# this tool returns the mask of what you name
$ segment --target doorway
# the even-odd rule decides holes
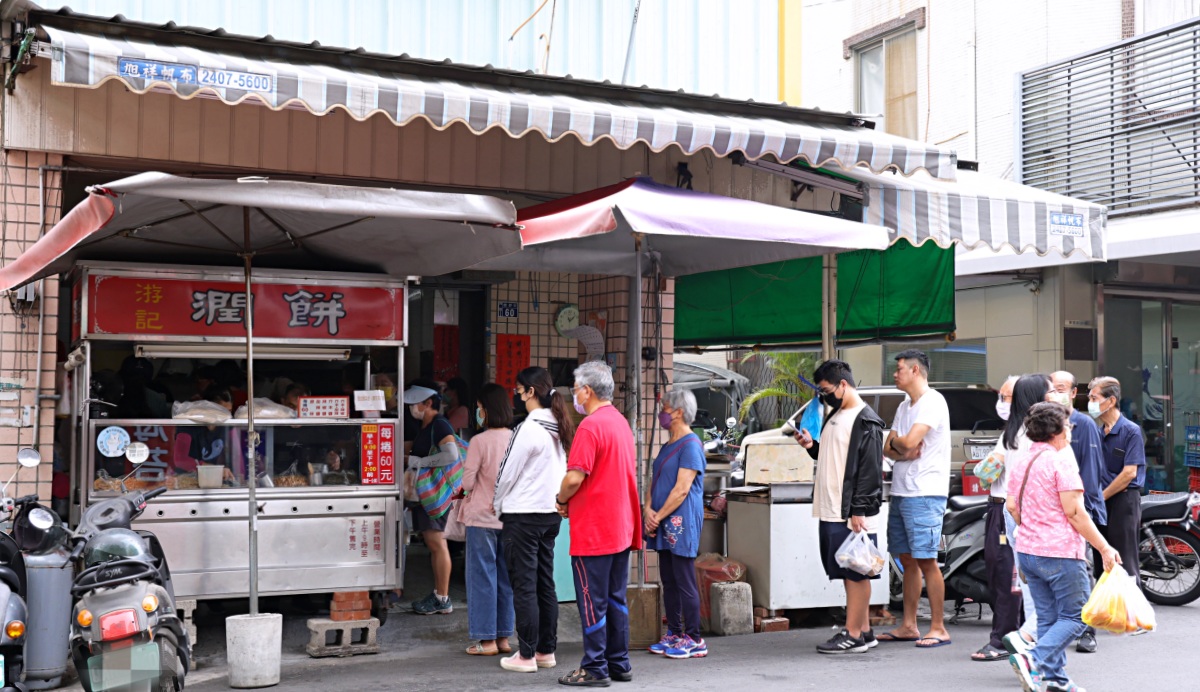
[[[1118,379],[1122,386],[1121,413],[1142,427],[1147,463],[1146,485],[1148,490],[1169,491],[1187,491],[1189,471],[1185,464],[1186,427],[1200,425],[1200,303],[1107,294],[1104,306],[1104,347],[1102,372]]]

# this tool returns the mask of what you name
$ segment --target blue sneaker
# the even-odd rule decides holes
[[[1034,668],[1032,659],[1028,654],[1022,653],[1016,653],[1009,656],[1009,662],[1020,681],[1024,692],[1040,692],[1041,684],[1041,676]]]
[[[667,651],[676,647],[682,639],[680,636],[668,633],[657,643],[648,647],[648,651],[653,654],[664,655]]]
[[[698,641],[693,640],[690,636],[685,635],[678,642],[676,646],[665,651],[665,656],[674,659],[682,659],[706,657],[708,652],[706,643],[702,638]]]

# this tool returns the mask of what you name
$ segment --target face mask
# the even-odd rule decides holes
[[[1063,392],[1051,392],[1048,396],[1048,401],[1059,404],[1069,409],[1073,408],[1073,404],[1069,393]]]
[[[670,429],[672,422],[672,417],[670,413],[664,411],[660,411],[658,415],[658,419],[661,427],[665,429]]]
[[[821,393],[819,397],[820,402],[829,407],[834,411],[839,410],[843,402],[843,398],[836,396],[836,389],[834,392],[826,393]]]
[[[1066,444],[1070,445],[1072,441],[1072,429],[1069,425],[1065,430]]]
[[[476,421],[478,427],[482,428],[485,424],[485,417],[484,413],[481,409],[477,408],[475,414]]]
[[[1091,417],[1096,418],[1102,415],[1101,402],[1089,401],[1088,404],[1088,413]]]
[[[519,415],[526,414],[527,410],[526,402],[522,399],[521,395],[514,394],[513,403],[514,412]]]
[[[573,400],[574,408],[577,413],[581,415],[586,415],[587,413],[586,408],[579,402],[577,393],[573,393]]]
[[[423,413],[419,405],[410,405],[409,410],[410,414],[414,419],[421,420],[424,418]]]
[[[998,400],[995,407],[997,415],[1003,420],[1007,421],[1009,419],[1011,410],[1011,402],[1007,402],[1000,400]]]

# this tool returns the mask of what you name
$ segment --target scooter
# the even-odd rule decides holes
[[[24,599],[27,584],[24,560],[16,540],[8,534],[0,533],[0,612],[4,625],[3,630],[0,634],[0,679],[3,683],[0,692],[27,692],[28,688],[22,681],[27,614],[27,607]],[[0,491],[0,510],[12,517],[20,503],[29,499],[13,500],[6,495],[8,487],[23,468],[34,468],[40,464],[41,458],[37,451],[29,448],[23,448],[17,453],[18,469]]]
[[[88,506],[71,540],[74,546],[71,557],[82,561],[71,591],[76,600],[72,620],[71,654],[83,688],[89,692],[117,689],[133,692],[180,692],[191,663],[191,644],[176,608],[170,573],[162,547],[152,532],[131,530],[131,523],[146,510],[147,501],[167,491],[160,487],[145,493],[125,491],[122,481],[122,495]],[[144,444],[132,443],[125,455],[136,466],[149,456]]]
[[[988,578],[984,552],[986,533],[986,519],[988,496],[955,496],[949,498],[943,521],[938,560],[945,584],[946,599],[955,605],[955,618],[964,613],[966,604],[991,604],[992,600],[988,585]],[[897,557],[893,555],[890,588],[893,608],[901,608],[903,600],[903,568]]]
[[[1184,605],[1200,598],[1200,527],[1195,520],[1197,509],[1200,505],[1200,493],[1173,493],[1162,495],[1146,495],[1141,498],[1142,511],[1141,540],[1139,547],[1139,562],[1142,588],[1148,600],[1161,605]]]

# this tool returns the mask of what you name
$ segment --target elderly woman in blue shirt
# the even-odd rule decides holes
[[[664,395],[658,423],[671,434],[654,461],[650,498],[643,513],[647,548],[657,550],[668,626],[667,635],[648,649],[653,653],[679,659],[703,657],[707,655],[707,646],[700,634],[700,600],[694,566],[703,524],[703,476],[706,464],[703,443],[690,427],[695,418],[697,405],[694,395],[688,390],[673,390]]]

